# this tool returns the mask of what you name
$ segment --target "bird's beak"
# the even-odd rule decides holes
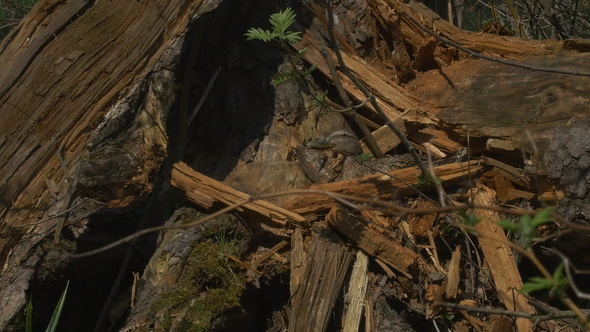
[[[311,141],[307,143],[306,142],[306,147],[313,149],[329,149],[333,147],[333,145],[327,138],[323,138],[316,141]]]

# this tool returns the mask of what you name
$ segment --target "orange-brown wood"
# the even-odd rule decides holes
[[[502,243],[493,240],[487,237],[500,239],[503,241],[507,241],[504,231],[497,223],[500,219],[497,212],[489,210],[476,210],[475,213],[483,219],[476,226],[477,233],[483,235],[478,237],[481,248],[488,267],[492,275],[499,299],[503,302],[507,309],[521,312],[534,313],[534,310],[528,303],[527,297],[517,291],[522,288],[523,283],[510,248]],[[474,194],[474,204],[485,205],[491,206],[495,204],[495,193],[490,189],[482,185],[478,185],[478,192]],[[522,332],[527,331],[533,331],[533,326],[531,320],[523,318],[517,318],[517,329]]]
[[[418,181],[417,177],[421,172],[416,168],[406,168],[392,171],[388,173],[390,176],[381,174],[377,174],[351,180],[312,186],[311,189],[324,190],[330,192],[334,192],[363,197],[369,197],[383,199],[389,199],[392,194],[404,195],[416,193],[416,189],[408,187],[406,184],[411,185],[417,185]],[[306,215],[328,210],[335,204],[334,200],[328,196],[320,194],[308,194],[304,195],[296,195],[291,198],[285,206],[285,208],[301,215]],[[448,183],[457,183],[467,178],[469,173],[473,174],[482,167],[477,160],[473,160],[470,167],[465,163],[456,163],[435,167],[434,170],[436,176],[443,180],[443,184]],[[398,180],[398,178],[402,180],[405,184]]]
[[[183,163],[176,163],[172,171],[171,184],[186,193],[187,198],[194,203],[206,208],[211,208],[214,203],[222,203],[226,205],[231,205],[249,200],[250,196],[225,185],[211,178],[205,176],[195,171]],[[239,210],[255,220],[264,223],[277,227],[284,227],[288,225],[301,227],[306,224],[306,219],[297,214],[284,209],[273,204],[262,200],[258,200],[243,205]]]

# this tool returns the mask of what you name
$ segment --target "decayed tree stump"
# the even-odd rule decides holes
[[[168,139],[165,131],[167,114],[175,100],[174,72],[189,23],[215,8],[221,1],[182,0],[174,1],[122,1],[110,2],[81,0],[41,1],[0,46],[0,113],[0,184],[0,266],[6,266],[0,277],[0,295],[4,300],[0,310],[0,330],[6,330],[6,325],[23,307],[29,279],[33,274],[42,254],[30,250],[53,233],[56,224],[60,231],[64,213],[71,206],[82,207],[91,213],[105,206],[93,206],[87,201],[70,204],[75,190],[86,190],[88,197],[100,197],[101,201],[150,192],[154,179],[166,154]],[[71,243],[61,244],[67,252]],[[21,276],[15,281],[14,272]]]

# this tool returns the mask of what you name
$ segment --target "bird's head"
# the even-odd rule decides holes
[[[315,141],[308,142],[306,145],[308,148],[315,149],[330,149],[347,156],[358,156],[363,154],[363,150],[359,141],[358,137],[352,132],[348,130],[338,130],[333,132],[326,137]]]

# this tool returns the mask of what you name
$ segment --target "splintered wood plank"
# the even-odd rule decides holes
[[[398,146],[401,142],[400,138],[393,132],[389,126],[383,126],[378,129],[372,133],[375,140],[382,151],[386,152]],[[401,117],[397,117],[391,121],[405,134],[407,129],[404,121]],[[363,150],[363,153],[371,153],[366,143],[366,138],[361,139],[361,146]]]
[[[341,54],[346,65],[359,79],[375,97],[376,101],[391,121],[395,123],[402,132],[406,132],[404,120],[399,118],[402,112],[412,109],[416,109],[420,106],[412,96],[399,86],[382,75],[378,74],[377,70],[356,56],[343,53]],[[326,77],[331,78],[331,73],[327,64],[323,56],[321,55],[319,43],[311,33],[306,33],[303,37],[300,47],[305,47],[307,51],[304,58],[309,62],[318,65],[318,68]],[[387,152],[399,144],[399,138],[393,133],[389,127],[383,126],[375,132],[374,137],[379,147],[383,152]],[[339,72],[338,75],[344,90],[358,103],[365,101],[366,97],[353,83],[347,76]],[[338,66],[338,63],[334,53],[327,48],[326,53],[333,58],[334,63]],[[374,112],[376,112],[371,104],[367,102],[366,107]]]
[[[464,146],[460,144],[451,139],[446,132],[429,127],[417,131],[413,132],[408,135],[408,138],[412,141],[418,144],[430,143],[444,152],[448,154],[452,154],[460,151]]]
[[[533,181],[525,174],[523,170],[507,164],[495,159],[489,157],[485,157],[485,161],[493,167],[493,171],[505,177],[512,182],[529,189],[534,190],[536,189],[533,184]]]
[[[530,313],[533,314],[534,310],[529,304],[526,296],[517,291],[522,288],[523,283],[510,248],[503,244],[483,236],[477,236],[488,267],[492,275],[498,296],[508,310]],[[475,213],[483,219],[476,226],[477,233],[507,241],[504,231],[497,223],[500,219],[498,212],[487,210],[476,210]],[[493,206],[495,202],[495,193],[490,189],[480,184],[477,185],[478,192],[474,194],[474,204]],[[518,331],[524,332],[533,330],[533,325],[531,320],[523,318],[517,318],[517,324]]]
[[[436,220],[438,215],[436,214],[426,214],[424,215],[409,215],[407,219],[410,227],[409,231],[411,231],[410,235],[416,238],[426,235],[426,231],[433,229]],[[433,208],[436,206],[429,201],[421,200],[417,200],[412,206],[412,208],[421,209],[426,209]]]
[[[307,263],[307,256],[304,250],[304,246],[302,233],[300,229],[296,229],[291,236],[291,259],[290,290],[291,298],[295,300],[295,295],[301,284],[306,267]]]
[[[381,199],[388,199],[395,193],[400,196],[411,194],[416,192],[414,188],[410,188],[396,178],[398,178],[410,185],[418,185],[418,181],[417,177],[421,172],[416,168],[407,168],[390,171],[388,176],[381,174],[377,174],[345,181],[312,186],[311,189],[321,190],[363,197],[369,197]],[[329,210],[335,204],[333,199],[326,195],[320,194],[306,194],[304,195],[294,195],[287,203],[285,208],[301,215],[311,214]],[[478,160],[471,160],[470,168],[466,162],[450,164],[434,167],[434,172],[436,176],[443,180],[443,185],[460,182],[466,178],[469,173],[473,174],[482,168]]]
[[[466,59],[449,65],[445,70],[446,78],[435,71],[426,72],[413,81],[408,88],[426,104],[431,105],[437,118],[459,137],[479,137],[479,142],[472,140],[471,149],[475,153],[494,150],[512,155],[513,160],[523,162],[519,150],[525,150],[532,155],[528,157],[534,166],[541,168],[545,153],[557,137],[556,128],[568,128],[574,121],[588,118],[590,111],[590,103],[582,102],[590,93],[590,77],[565,75],[543,72],[475,59]],[[515,60],[519,64],[560,70],[577,71],[581,68],[590,68],[590,58],[586,55],[567,53],[556,53],[556,55]]]
[[[330,238],[328,230],[321,230],[312,234],[312,242],[309,255],[310,256],[303,279],[299,285],[294,301],[289,322],[289,332],[321,332],[326,330],[335,302],[341,288],[349,266],[353,256],[346,247]]]
[[[411,106],[417,107],[418,103],[412,99],[409,99],[406,93],[389,86],[392,82],[387,83],[373,77],[374,79],[369,82],[366,87],[373,93],[380,95],[384,95],[388,93],[393,94],[387,97],[388,102],[377,97],[376,99],[380,106],[390,119],[394,119]],[[317,64],[320,71],[331,80],[331,73],[327,63],[321,53],[319,43],[312,34],[308,33],[303,35],[299,48],[306,48],[307,51],[304,57],[309,63]],[[356,102],[361,102],[367,98],[346,75],[339,72],[339,78],[345,90]],[[361,61],[358,57],[352,58],[348,57],[343,52],[343,58],[345,58],[345,64],[357,67],[361,66],[353,63]],[[338,63],[332,51],[326,48],[327,54],[333,58],[337,67]],[[369,102],[365,105],[375,112]],[[376,71],[376,69],[372,68],[369,70]]]
[[[445,293],[447,299],[453,299],[457,297],[459,287],[459,283],[461,279],[460,276],[460,267],[461,251],[461,247],[462,246],[458,245],[452,254],[451,261],[450,261],[447,275],[448,275]]]
[[[371,229],[357,218],[345,210],[339,207],[334,207],[327,216],[328,223],[362,250],[368,255],[374,258],[379,259],[403,274],[409,278],[413,278],[412,273],[417,272],[411,267],[418,267],[427,273],[430,272],[435,272],[435,269],[426,263],[421,256],[410,249],[399,244],[387,238],[376,231]]]
[[[348,68],[378,99],[382,99],[385,103],[402,111],[415,108],[419,106],[416,100],[406,91],[400,86],[387,78],[383,75],[377,74],[380,72],[355,54],[355,50],[345,41],[339,41],[342,45],[345,51],[341,53],[345,64]],[[307,33],[303,36],[302,45],[308,49],[305,58],[311,63],[318,64],[318,68],[326,75],[331,78],[330,72],[325,61],[319,51],[319,43],[312,34]],[[314,11],[317,16],[327,28],[327,21],[321,9],[315,6]],[[328,54],[331,55],[336,66],[339,66],[336,56],[331,50],[327,49]],[[356,100],[362,101],[366,98],[361,93],[361,97]],[[396,114],[388,114],[390,117]],[[345,80],[349,81],[347,76]],[[336,34],[337,38],[340,36]]]
[[[222,203],[226,205],[231,205],[248,200],[250,196],[225,185],[215,180],[197,172],[184,163],[181,162],[174,165],[171,177],[171,184],[177,188],[185,192],[188,199],[194,203],[206,208],[211,208],[214,203]],[[285,227],[289,225],[294,226],[302,226],[306,224],[306,220],[301,216],[270,203],[262,200],[258,200],[245,204],[240,208],[241,212],[256,220],[270,225],[274,227]]]
[[[349,295],[349,304],[346,309],[345,321],[344,322],[343,332],[355,332],[359,331],[360,324],[367,293],[368,283],[369,279],[367,275],[368,267],[368,257],[361,251],[357,251],[356,260],[354,264],[350,279],[348,297]]]

